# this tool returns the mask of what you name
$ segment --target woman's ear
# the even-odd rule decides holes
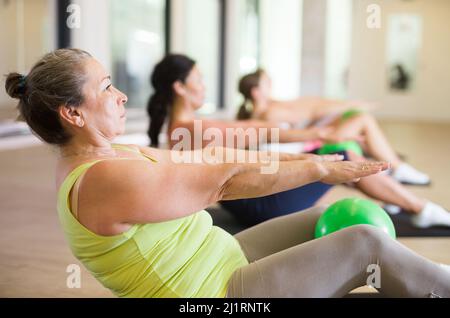
[[[178,95],[184,97],[186,94],[186,90],[182,82],[180,81],[176,81],[173,85],[173,89],[176,95]]]
[[[63,105],[59,107],[59,114],[62,121],[65,122],[70,125],[80,127],[80,128],[84,126],[84,120],[81,113],[77,107]]]

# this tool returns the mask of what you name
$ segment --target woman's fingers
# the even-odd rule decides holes
[[[337,154],[332,154],[334,155],[326,155],[320,156],[318,157],[322,160],[320,161],[334,162],[343,161],[345,156]]]
[[[322,183],[323,182],[331,184],[336,184],[350,182],[358,182],[362,178],[370,176],[378,173],[389,168],[389,164],[384,162],[372,162],[368,161],[362,162],[352,162],[346,161],[344,162],[323,162],[323,166],[327,168],[329,173],[326,177],[322,179]]]
[[[321,157],[317,155],[313,154],[300,154],[295,158],[298,160],[308,160],[318,162],[322,161]]]
[[[359,162],[353,163],[357,165],[357,170],[360,175],[358,176],[363,177],[378,173],[385,170],[389,168],[389,163],[383,162],[372,162],[367,161],[363,162]]]
[[[321,155],[309,154],[307,155],[303,155],[302,158],[304,160],[309,160],[317,162],[337,162],[342,161],[346,158],[342,155],[338,154],[326,155]]]
[[[382,172],[383,171],[385,171],[390,169],[391,168],[391,164],[388,162],[383,162]]]

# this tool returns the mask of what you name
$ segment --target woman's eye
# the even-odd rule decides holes
[[[106,90],[110,90],[110,89],[112,85],[113,84],[109,84],[106,88]]]

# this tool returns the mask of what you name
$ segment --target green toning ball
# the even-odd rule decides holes
[[[371,201],[357,198],[349,198],[338,201],[330,206],[328,208],[319,219],[316,225],[315,232],[315,237],[318,238],[322,237],[351,226],[366,224],[378,227],[394,239],[396,238],[396,231],[391,219],[383,209]]]
[[[362,157],[363,153],[361,146],[355,141],[344,141],[346,142],[342,142],[333,144],[326,144],[321,147],[318,152],[319,155],[324,155],[336,153],[346,151],[352,151]]]
[[[342,114],[342,118],[343,120],[347,120],[353,117],[362,113],[362,111],[360,110],[354,109],[352,109],[347,111]]]

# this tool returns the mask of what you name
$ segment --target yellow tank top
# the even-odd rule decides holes
[[[207,211],[202,211],[187,217],[166,222],[135,225],[124,233],[114,236],[99,236],[82,225],[71,213],[69,199],[70,192],[77,179],[101,159],[92,162],[83,164],[74,169],[66,178],[58,191],[57,204],[58,215],[67,240],[75,257],[80,260],[91,274],[107,288],[120,297],[204,297],[208,298],[225,296],[229,279],[235,270],[249,264],[240,246],[234,237],[222,229],[212,225],[212,219]],[[114,147],[130,151],[136,151],[122,145],[113,145]],[[157,162],[148,157],[153,162]]]

